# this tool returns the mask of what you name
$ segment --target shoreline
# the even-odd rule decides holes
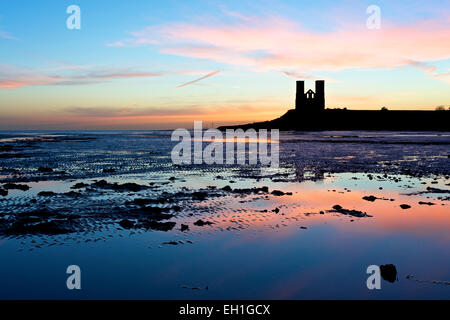
[[[327,131],[331,130],[338,131],[352,131],[356,130],[379,131],[441,131],[446,132],[450,131],[450,111],[446,110],[442,111],[423,111],[401,110],[358,110],[336,109],[327,109],[315,112],[302,112],[294,109],[290,109],[282,116],[273,120],[240,125],[226,126],[217,127],[219,130],[236,129],[277,129],[281,131]]]

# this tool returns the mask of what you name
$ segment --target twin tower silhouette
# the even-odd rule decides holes
[[[272,120],[239,125],[218,127],[220,130],[233,129],[269,129],[310,131],[329,130],[392,130],[415,131],[449,131],[450,115],[450,111],[414,110],[373,110],[374,106],[368,110],[352,110],[345,108],[331,108],[325,109],[325,80],[319,80],[315,81],[315,91],[311,90],[305,91],[305,81],[301,80],[296,81],[296,94],[295,109],[289,109],[285,114],[278,118]]]
[[[295,110],[298,112],[319,112],[325,110],[325,80],[315,80],[315,92],[311,89],[304,93],[305,88],[304,81],[296,81],[296,93]]]

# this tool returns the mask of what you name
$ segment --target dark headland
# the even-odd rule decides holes
[[[404,110],[363,110],[329,109],[325,109],[325,81],[318,79],[315,83],[315,92],[311,90],[304,92],[304,81],[297,81],[295,108],[288,110],[285,114],[278,118],[273,120],[240,125],[219,127],[220,130],[231,129],[268,129],[291,130],[391,130],[414,131],[450,131],[450,110],[428,111]]]

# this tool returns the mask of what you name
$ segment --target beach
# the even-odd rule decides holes
[[[169,154],[175,144],[171,139],[171,131],[75,131],[0,132],[0,255],[5,262],[0,265],[1,280],[0,299],[322,299],[450,299],[450,233],[449,133],[445,132],[324,131],[318,132],[281,132],[279,142],[279,167],[261,171],[260,165],[174,165]],[[367,266],[393,264],[398,272],[394,281],[382,280],[382,290],[367,290]],[[80,265],[83,277],[82,290],[69,291],[65,286],[67,265]]]

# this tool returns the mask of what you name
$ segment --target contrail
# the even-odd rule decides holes
[[[222,71],[214,71],[204,76],[199,78],[186,83],[180,85],[175,88],[179,88],[184,87],[190,85],[207,78],[215,75],[221,72]]]

